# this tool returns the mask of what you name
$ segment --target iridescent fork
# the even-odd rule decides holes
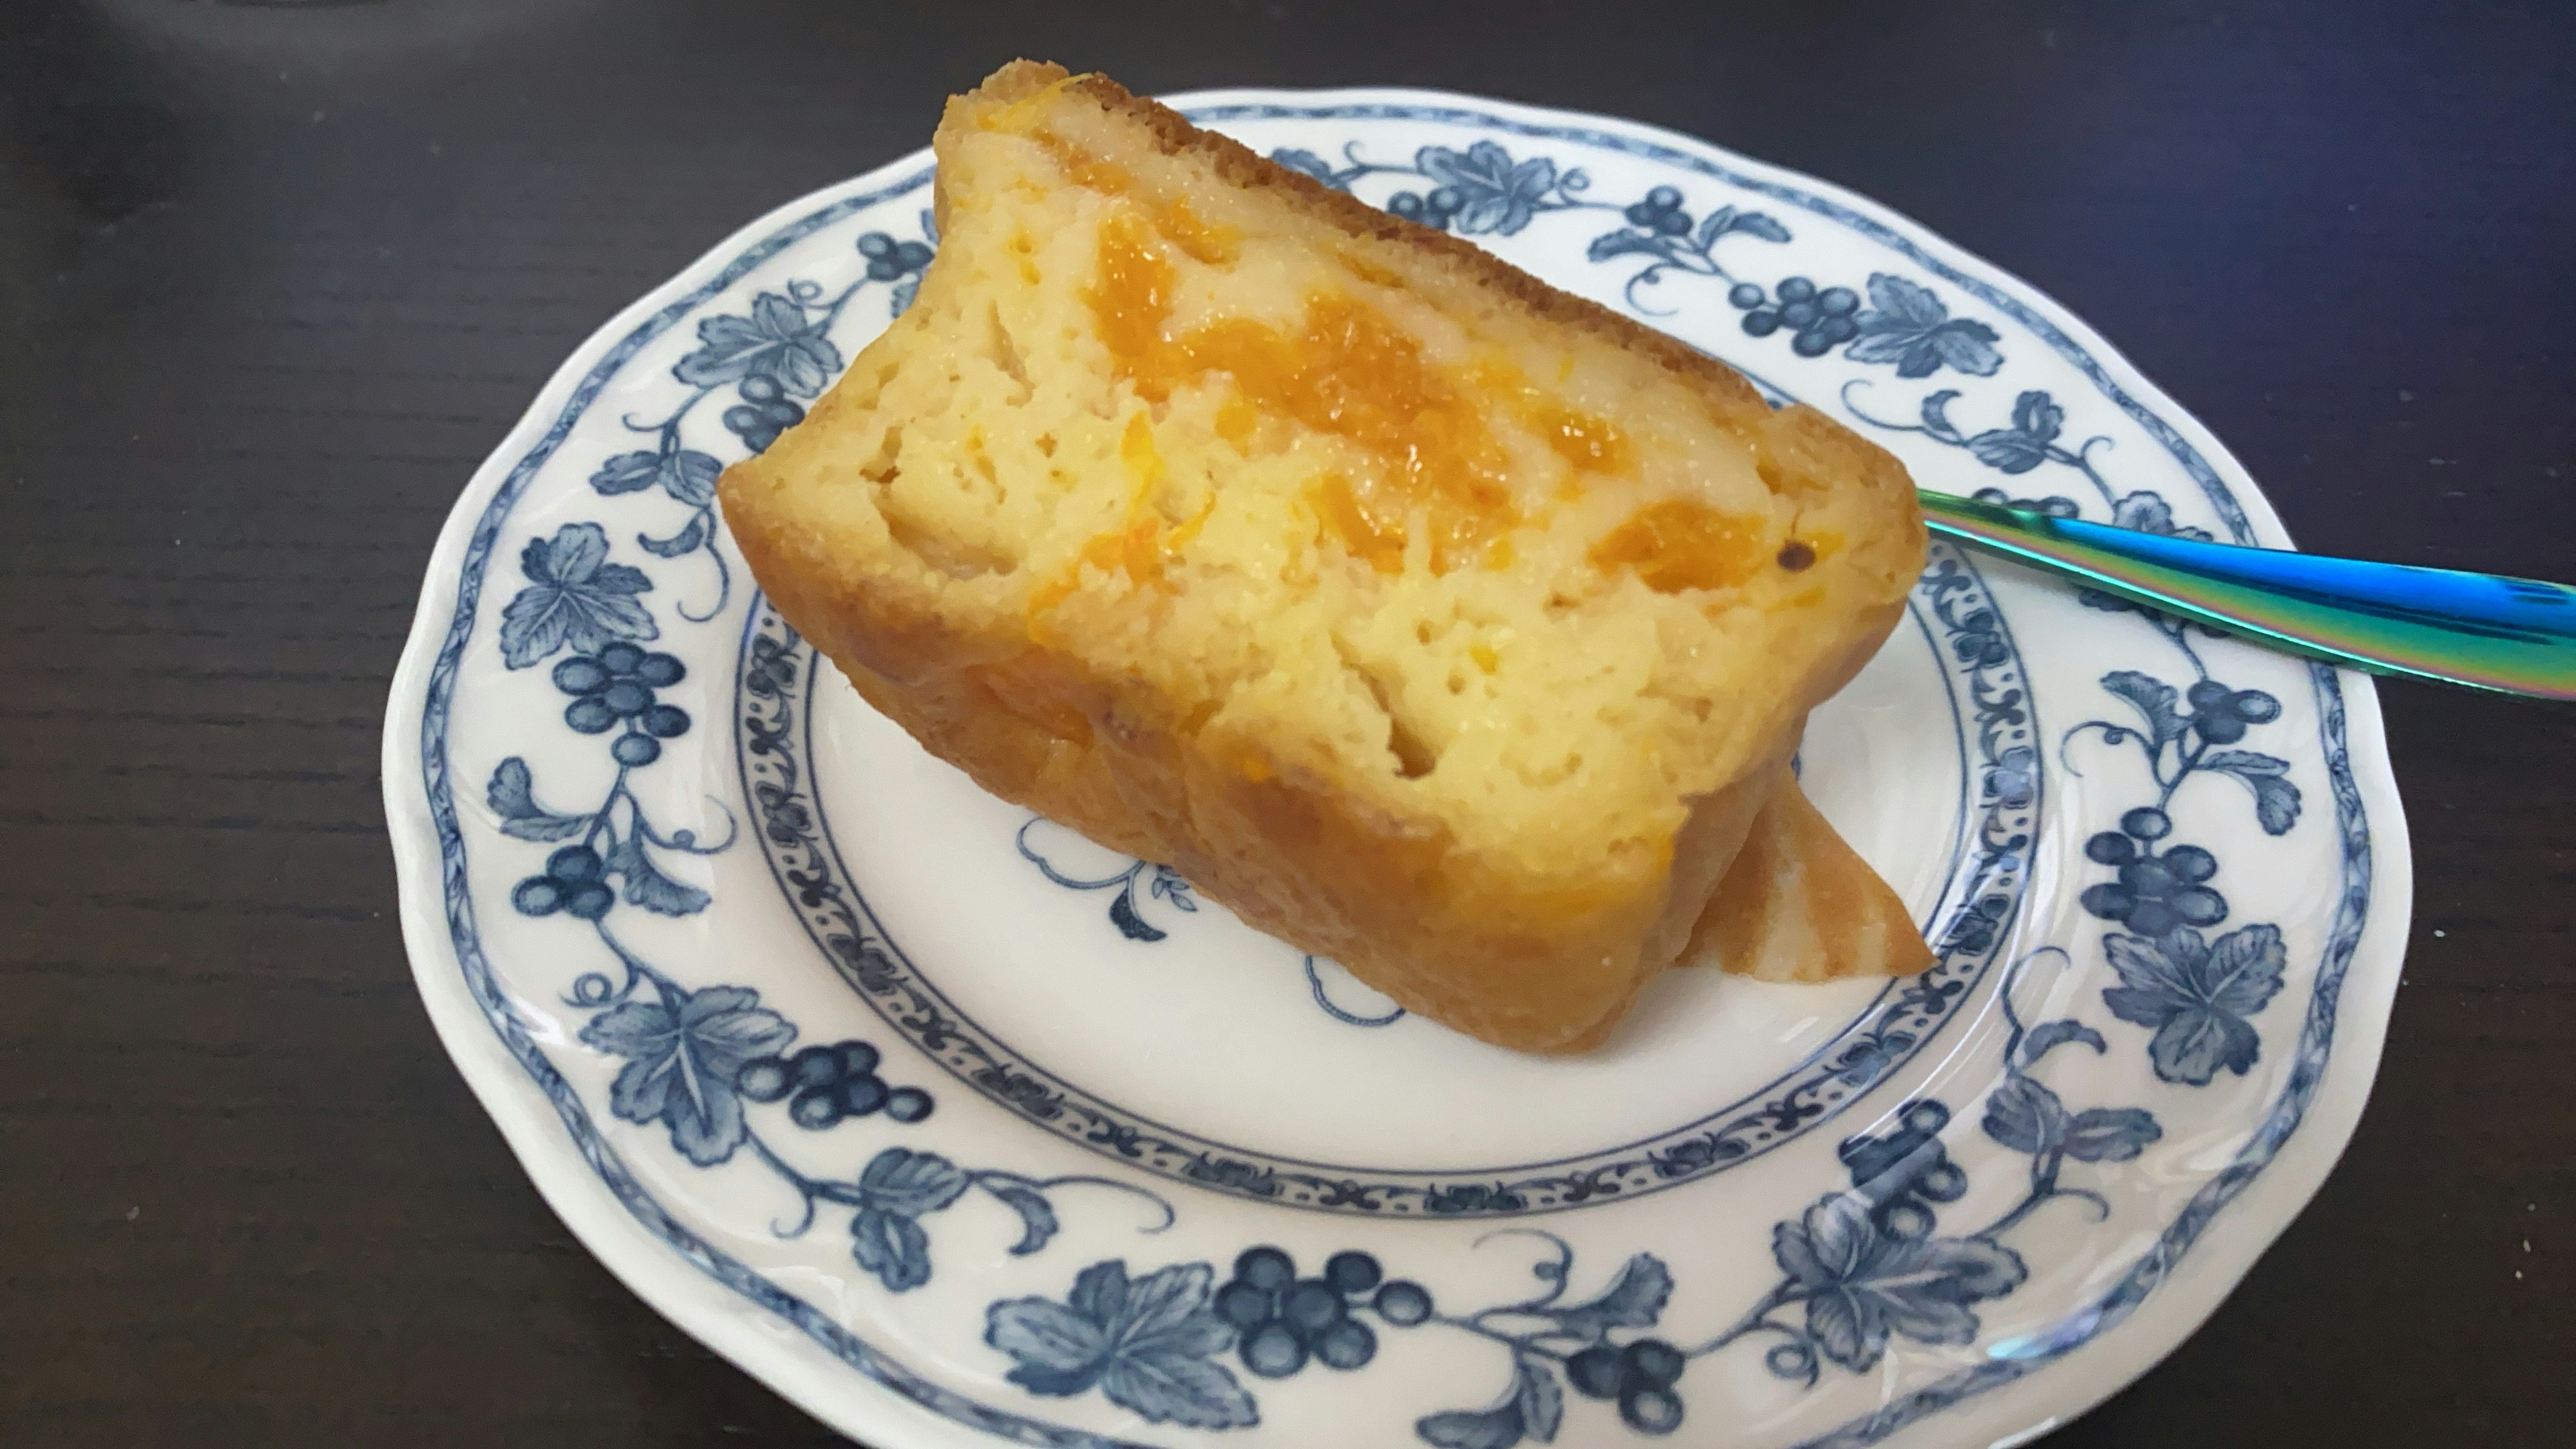
[[[2510,577],[2359,561],[2215,543],[2134,531],[1922,490],[1923,509],[1931,529],[2129,600],[2285,651],[2385,674],[2415,677],[2514,695],[2576,702],[2576,588]]]

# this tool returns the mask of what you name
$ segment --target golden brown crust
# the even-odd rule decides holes
[[[1777,752],[1695,800],[1669,847],[1612,858],[1579,882],[1545,879],[1462,847],[1447,827],[1425,817],[1396,818],[1318,763],[1277,757],[1270,745],[1216,718],[1190,717],[1166,692],[1111,676],[1012,617],[973,622],[944,607],[933,583],[838,553],[776,496],[841,410],[868,407],[874,386],[857,369],[766,454],[727,471],[720,493],[734,539],[785,617],[842,669],[868,702],[981,785],[1116,849],[1167,863],[1257,927],[1344,965],[1408,1009],[1497,1044],[1533,1051],[1580,1051],[1607,1036],[1645,981],[1675,959],[1768,798],[1806,710],[1848,678],[1878,645],[1900,604],[1851,621],[1832,655],[1783,668],[1778,694],[1747,719],[1747,739],[1775,742]],[[1536,281],[1468,243],[1400,221],[1273,163],[1105,80],[1023,61],[995,75],[977,95],[952,101],[946,132],[984,109],[1053,92],[1137,123],[1165,152],[1202,158],[1229,184],[1270,192],[1356,238],[1414,248],[1531,313],[1657,363],[1685,383],[1723,426],[1753,446],[1764,477],[1796,486],[1870,487],[1910,526],[1918,565],[1921,534],[1908,479],[1890,456],[1812,412],[1773,413],[1738,374],[1667,337]]]

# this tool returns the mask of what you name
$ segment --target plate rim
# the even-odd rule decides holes
[[[647,1193],[629,1203],[582,1143],[563,1138],[581,1104],[558,1101],[490,1026],[449,933],[446,868],[428,795],[424,711],[479,520],[533,446],[558,425],[590,372],[647,318],[673,307],[781,228],[928,167],[927,148],[789,200],[738,228],[607,320],[573,349],[466,484],[442,525],[388,699],[380,771],[397,877],[401,929],[416,985],[443,1046],[546,1203],[593,1257],[655,1311],[824,1423],[923,1445],[987,1445],[989,1429],[1026,1442],[1101,1445],[1124,1442],[994,1409],[932,1383],[792,1298],[821,1324],[788,1330],[756,1296],[723,1281],[706,1254],[647,1227],[646,1210],[668,1216]],[[2375,1083],[2412,912],[2412,849],[2373,682],[2352,670],[2311,669],[2337,795],[2338,818],[2357,808],[2371,873],[2358,929],[2340,964],[2328,953],[2298,1041],[2305,1045],[2323,1009],[2331,1052],[2286,1140],[2222,1206],[2237,1206],[2233,1232],[2195,1241],[2125,1318],[2116,1360],[2089,1333],[2044,1362],[2092,1346],[2093,1376],[2013,1372],[1952,1399],[1984,1398],[1986,1427],[2020,1425],[1992,1442],[2018,1445],[2091,1409],[2157,1365],[2207,1320],[2319,1189],[2349,1142]],[[1195,90],[1162,98],[1178,108],[1380,106],[1459,111],[1470,117],[1629,138],[1710,161],[1756,183],[1831,202],[1888,234],[1882,239],[2002,297],[1981,299],[2083,353],[2094,382],[2116,392],[2143,425],[2169,430],[2209,473],[2196,481],[2234,528],[2273,547],[2290,545],[2273,505],[2227,447],[2124,354],[2051,295],[1899,211],[1827,181],[1659,125],[1597,113],[1417,87],[1231,88]],[[1918,1440],[1901,1416],[1872,1434]],[[920,1397],[954,1400],[967,1414],[933,1412]],[[675,1252],[702,1271],[672,1273]],[[855,1393],[848,1368],[871,1361]],[[826,1351],[825,1337],[843,1339],[854,1353]]]

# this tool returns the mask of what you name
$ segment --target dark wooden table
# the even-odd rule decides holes
[[[1387,4],[613,3],[585,0],[255,6],[132,0],[77,6],[20,3],[0,14],[0,1090],[0,1441],[12,1445],[825,1443],[831,1435],[651,1314],[594,1264],[542,1205],[432,1039],[399,943],[375,767],[383,698],[433,537],[461,484],[564,354],[607,316],[757,212],[917,146],[947,93],[1018,51],[1109,69],[1139,90],[1390,81],[1638,116],[1845,183],[1917,217],[2069,303],[2228,440],[2308,547],[2432,564],[2576,577],[2575,31],[2562,7],[2414,4],[1453,4],[1424,19]],[[2374,1103],[2340,1171],[2221,1312],[2162,1368],[2054,1441],[2069,1446],[2576,1443],[2576,716],[2414,686],[2383,690],[2418,862],[2414,951]]]

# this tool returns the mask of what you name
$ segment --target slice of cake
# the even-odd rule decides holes
[[[796,427],[722,480],[727,521],[763,588],[872,704],[985,787],[1124,851],[1167,863],[1258,927],[1345,965],[1410,1010],[1510,1048],[1566,1052],[1601,1041],[1648,978],[1674,961],[1777,782],[1809,708],[1845,682],[1884,640],[1923,561],[1925,535],[1908,477],[1890,456],[1804,407],[1774,413],[1736,373],[1679,343],[1272,163],[1102,79],[1021,61],[951,103],[937,134],[939,248],[912,305]]]
[[[1682,956],[1683,964],[1714,964],[1732,972],[1770,981],[1814,982],[1860,975],[1910,975],[1929,968],[1935,960],[1902,901],[1836,832],[1804,794],[1793,774],[1784,767],[1734,860],[1723,875]]]

